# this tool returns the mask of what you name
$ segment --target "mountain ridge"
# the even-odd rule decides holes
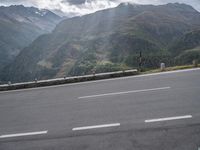
[[[60,17],[51,12],[47,10],[40,10],[36,8],[32,7],[25,7],[22,5],[12,5],[14,6],[7,7],[1,6],[0,9],[0,63],[0,70],[5,66],[9,64],[18,54],[23,48],[27,46],[40,35],[46,33],[51,32],[52,30],[61,19]]]

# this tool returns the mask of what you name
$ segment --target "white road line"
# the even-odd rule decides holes
[[[160,88],[146,89],[141,90],[127,91],[122,92],[110,93],[102,94],[94,95],[86,96],[78,97],[78,99],[82,99],[91,98],[99,97],[106,96],[119,95],[133,93],[147,92],[151,91],[166,90],[172,88],[170,87],[162,87]]]
[[[115,123],[113,124],[106,124],[100,125],[88,126],[82,127],[78,127],[71,129],[74,131],[84,130],[88,130],[93,129],[102,128],[115,127],[120,126],[120,123]]]
[[[185,116],[178,116],[165,118],[161,118],[155,119],[145,120],[145,123],[158,122],[167,121],[174,120],[187,119],[192,118],[192,115],[187,115]]]
[[[187,69],[181,70],[169,71],[157,73],[147,74],[141,75],[137,75],[125,77],[114,78],[110,79],[106,79],[93,81],[89,81],[76,83],[66,84],[60,85],[56,85],[44,87],[31,88],[27,89],[22,89],[10,91],[0,91],[0,94],[9,93],[19,92],[30,91],[35,90],[48,89],[52,88],[65,87],[79,85],[87,84],[96,83],[111,81],[120,80],[131,79],[145,77],[151,76],[164,75],[166,74],[181,73],[195,71],[196,71],[200,70],[200,68],[194,68],[192,69]]]
[[[26,136],[39,135],[46,134],[49,132],[47,131],[40,131],[36,132],[31,132],[23,133],[11,134],[5,135],[1,135],[0,138],[6,138],[19,137]]]

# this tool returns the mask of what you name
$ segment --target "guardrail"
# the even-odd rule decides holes
[[[138,71],[136,70],[128,70],[124,71],[112,72],[106,73],[94,74],[90,75],[80,76],[72,77],[60,78],[47,80],[43,80],[30,82],[19,83],[11,84],[11,83],[3,85],[0,85],[0,91],[4,91],[15,90],[22,89],[33,88],[49,86],[65,84],[81,82],[96,80],[99,80],[113,78],[127,76],[137,75],[138,73]]]

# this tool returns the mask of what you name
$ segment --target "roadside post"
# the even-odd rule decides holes
[[[193,60],[193,62],[192,62],[194,67],[198,67],[198,60]]]
[[[96,72],[94,68],[92,71],[93,76],[97,75],[96,74]]]
[[[142,70],[142,52],[140,50],[139,61],[139,72],[143,71]]]
[[[166,69],[165,63],[161,63],[160,67],[161,71],[165,71],[165,67]]]
[[[8,86],[12,86],[10,85],[12,84],[10,80],[8,83]]]

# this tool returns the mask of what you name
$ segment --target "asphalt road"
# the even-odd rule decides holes
[[[90,150],[134,150],[198,150],[200,147],[200,69],[187,70],[150,75],[137,76],[82,83],[34,89],[5,92],[0,92],[0,150]]]

